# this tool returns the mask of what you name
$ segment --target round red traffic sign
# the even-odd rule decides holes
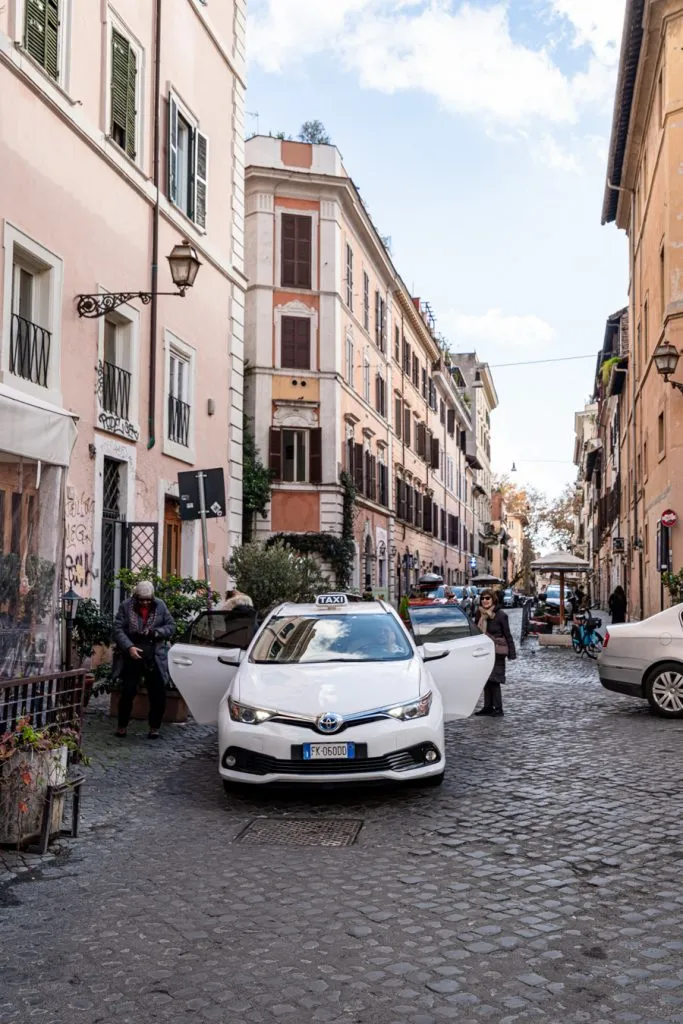
[[[673,527],[677,522],[677,515],[675,511],[668,509],[662,513],[661,520],[662,525],[668,528]]]

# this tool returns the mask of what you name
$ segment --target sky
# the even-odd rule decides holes
[[[515,483],[529,483],[554,495],[573,479],[574,414],[592,394],[596,353],[601,346],[607,317],[627,304],[627,252],[625,236],[613,225],[601,227],[600,220],[625,0],[249,0],[247,132],[297,134],[303,121],[320,119],[337,147],[381,234],[390,236],[393,261],[412,294],[429,302],[452,351],[474,351],[491,366],[499,401],[492,423],[493,470],[507,475],[516,462]],[[501,366],[578,355],[591,358],[538,365]]]

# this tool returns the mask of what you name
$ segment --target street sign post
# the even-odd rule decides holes
[[[207,518],[221,518],[226,516],[225,486],[223,468],[209,470],[191,471],[178,473],[178,482],[180,501],[180,516],[183,521],[201,520],[204,573],[207,584],[207,606],[211,608],[211,588],[209,574]]]

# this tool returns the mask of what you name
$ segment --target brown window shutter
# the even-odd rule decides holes
[[[274,481],[280,481],[282,477],[282,462],[281,439],[281,432],[280,428],[271,427],[269,441],[269,467],[273,475]]]
[[[423,499],[423,529],[431,534],[432,526],[432,502],[429,496],[425,495]]]
[[[409,409],[404,409],[404,441],[406,446],[410,447],[411,443],[411,413]]]
[[[309,216],[283,214],[281,224],[281,286],[310,289],[312,278],[312,246],[311,242],[312,220]]]
[[[433,502],[432,509],[432,533],[434,537],[438,536],[439,509],[437,504]]]
[[[281,329],[281,364],[282,368],[310,370],[310,319],[305,317],[283,317]]]
[[[439,457],[440,453],[439,446],[439,442],[438,438],[432,438],[431,445],[431,468],[437,470],[439,467]]]
[[[353,478],[354,476],[354,443],[352,439],[348,439],[346,443],[346,472]]]
[[[364,461],[364,453],[362,443],[358,443],[354,445],[354,485],[357,491],[361,494],[363,493]]]
[[[402,435],[402,403],[400,398],[395,398],[395,410],[394,427],[397,438],[401,439]]]
[[[377,461],[375,456],[371,456],[370,461],[370,484],[368,496],[375,502],[377,499]]]
[[[309,433],[310,445],[309,468],[310,482],[314,484],[322,484],[322,432],[321,428],[312,428]]]
[[[283,317],[281,327],[281,366],[284,368],[295,368],[295,319],[291,317]]]
[[[455,409],[448,409],[447,414],[447,429],[448,433],[452,436],[455,434]]]

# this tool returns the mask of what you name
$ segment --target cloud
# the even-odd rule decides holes
[[[553,327],[535,314],[519,315],[504,314],[500,309],[492,309],[482,315],[470,315],[457,312],[446,313],[439,321],[439,327],[444,329],[444,333],[456,350],[468,344],[494,344],[506,347],[539,347],[548,345],[555,339],[556,333]]]
[[[584,70],[569,76],[554,62],[551,39],[545,47],[534,48],[515,40],[510,22],[509,3],[504,0],[483,5],[470,0],[312,0],[254,0],[251,9],[248,44],[251,58],[267,71],[278,72],[317,53],[332,54],[367,87],[389,94],[412,89],[434,96],[447,110],[513,126],[539,120],[556,124],[577,122],[582,105],[603,101],[613,88],[616,45],[625,0],[544,0],[552,16],[568,25],[574,44],[591,48]]]
[[[575,150],[564,147],[551,135],[545,133],[532,145],[532,154],[538,162],[552,169],[577,174],[583,174],[583,165]]]

